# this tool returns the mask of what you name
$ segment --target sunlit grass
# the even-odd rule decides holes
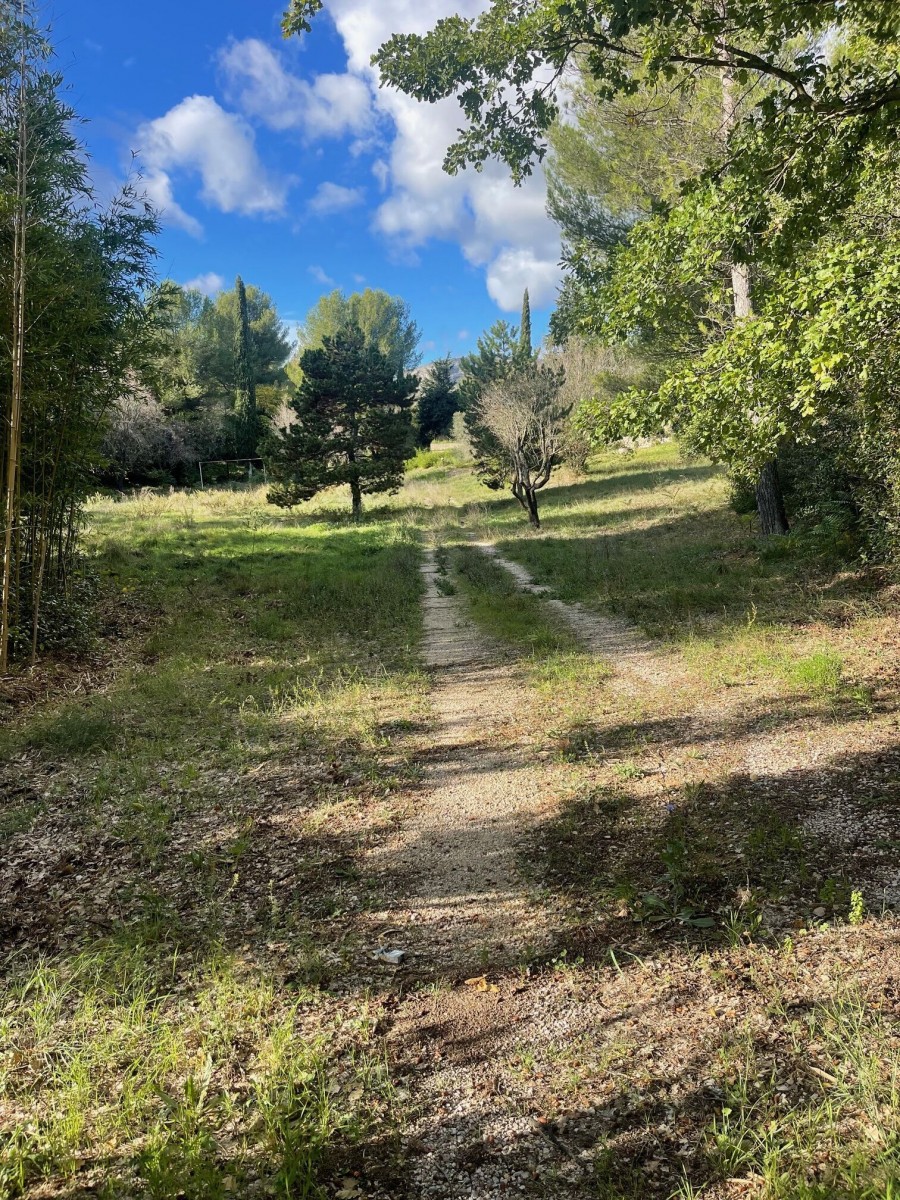
[[[363,1009],[351,1023],[326,1018],[314,1033],[307,1018],[315,993],[290,993],[246,971],[224,955],[197,962],[184,961],[170,945],[121,940],[98,944],[59,965],[45,963],[15,972],[8,986],[0,1080],[7,1124],[0,1142],[0,1191],[9,1196],[24,1194],[36,1179],[70,1180],[91,1163],[106,1196],[222,1197],[256,1188],[292,1196],[317,1197],[323,1160],[334,1141],[351,1144],[389,1113],[390,1091],[370,1020]]]
[[[24,711],[0,732],[0,754],[39,765],[42,787],[3,811],[0,832],[11,838],[39,826],[46,807],[62,803],[52,838],[103,842],[112,883],[99,921],[75,913],[66,944],[24,948],[9,962],[0,1026],[0,1194],[78,1194],[82,1187],[109,1198],[274,1194],[302,1197],[329,1195],[359,1141],[372,1138],[389,1159],[397,1116],[367,984],[337,998],[327,988],[366,952],[351,917],[376,911],[383,898],[354,857],[375,831],[394,830],[417,771],[415,734],[429,729],[428,679],[421,665],[420,552],[433,541],[445,566],[444,583],[523,682],[523,708],[581,798],[557,849],[560,872],[583,860],[596,912],[597,845],[584,846],[585,812],[605,834],[638,818],[657,697],[610,698],[611,665],[592,658],[540,597],[528,594],[469,540],[493,540],[556,596],[623,615],[680,653],[695,683],[710,690],[763,682],[831,711],[864,697],[845,646],[835,644],[828,621],[838,610],[849,641],[857,615],[869,630],[880,618],[845,582],[787,541],[775,553],[760,545],[748,520],[730,512],[722,473],[665,445],[599,458],[585,477],[561,473],[541,495],[542,531],[534,534],[513,498],[480,485],[457,446],[417,454],[397,495],[366,499],[362,522],[352,521],[347,494],[335,489],[290,512],[268,505],[263,487],[98,498],[89,506],[86,551],[106,583],[111,609],[136,613],[136,627],[114,642],[118,658],[97,682]],[[819,1060],[836,1083],[787,1104],[750,1045],[724,1046],[721,1076],[733,1089],[708,1137],[703,1185],[738,1176],[770,1200],[888,1197],[897,1186],[896,1054],[879,1023],[848,998],[819,1007],[805,1023],[784,1012],[799,1060],[808,1038],[828,1047]],[[755,887],[805,869],[800,834],[775,815],[753,827],[740,866]],[[698,825],[682,838],[699,863],[716,834],[702,782],[672,783],[675,809],[695,800]],[[734,944],[745,945],[749,919],[743,910],[733,918]],[[598,738],[598,715],[612,710],[619,726]],[[609,761],[612,780],[596,788],[590,774]]]
[[[315,937],[315,925],[337,907],[353,861],[332,848],[337,825],[368,804],[375,820],[415,775],[404,732],[427,720],[425,685],[417,653],[421,631],[418,535],[398,514],[359,526],[324,505],[313,518],[273,510],[261,488],[99,500],[91,506],[86,548],[103,577],[113,606],[136,603],[147,616],[103,686],[26,711],[3,729],[0,748],[7,755],[35,754],[53,771],[53,799],[77,794],[68,833],[74,852],[84,839],[113,838],[119,883],[98,915],[113,932],[99,936],[86,918],[66,945],[36,958],[24,951],[10,963],[0,1042],[0,1194],[16,1196],[42,1183],[57,1189],[92,1180],[106,1197],[219,1197],[260,1193],[317,1198],[356,1140],[377,1120],[382,1139],[391,1126],[387,1075],[364,997],[346,1013],[331,1010],[316,987],[347,955],[340,939]],[[276,835],[301,863],[287,888],[283,874],[253,882],[272,853],[276,872],[285,856]],[[10,836],[40,819],[41,805],[29,801],[7,815]],[[281,772],[289,782],[274,800],[258,784],[259,772]],[[306,905],[303,870],[321,871],[334,860],[337,873],[323,876]],[[270,942],[286,966],[272,978]],[[285,824],[265,832],[269,814]]]

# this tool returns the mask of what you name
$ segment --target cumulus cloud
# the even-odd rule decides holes
[[[372,125],[373,113],[369,84],[357,75],[324,73],[308,81],[286,70],[280,58],[269,46],[256,38],[230,42],[219,54],[219,64],[224,76],[229,97],[243,113],[278,131],[298,130],[309,140],[366,133]]]
[[[198,275],[184,283],[183,288],[198,291],[210,297],[223,289],[225,283],[223,276],[215,272],[206,272]]]
[[[517,190],[503,166],[490,163],[481,174],[470,170],[452,178],[442,172],[443,155],[461,123],[458,106],[452,98],[434,105],[421,104],[390,89],[374,91],[376,109],[393,122],[395,134],[388,153],[374,164],[373,170],[386,195],[375,216],[375,226],[408,254],[434,237],[457,241],[468,262],[484,271],[488,293],[503,310],[514,312],[520,307],[523,289],[528,287],[535,306],[551,304],[560,278],[560,245],[558,231],[545,213],[546,185],[540,169]],[[351,72],[374,87],[376,81],[369,61],[373,52],[394,32],[423,33],[452,12],[472,17],[487,6],[487,0],[379,0],[326,0],[326,5],[343,40]]]
[[[364,203],[365,195],[363,188],[349,188],[327,181],[320,184],[316,192],[309,203],[309,209],[314,215],[323,216],[347,210]]]
[[[201,183],[200,196],[208,204],[225,212],[246,215],[268,215],[282,213],[287,191],[286,183],[271,176],[263,166],[256,151],[252,130],[240,116],[226,111],[211,97],[196,95],[184,99],[162,116],[141,126],[137,136],[145,175],[144,183],[148,196],[168,221],[196,236],[202,235],[202,224],[175,202],[172,177],[180,173],[198,176]]]

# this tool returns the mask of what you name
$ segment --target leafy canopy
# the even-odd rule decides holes
[[[428,103],[455,95],[466,122],[446,154],[445,167],[451,174],[470,164],[479,169],[492,157],[506,162],[517,181],[531,172],[534,159],[545,155],[547,132],[558,114],[557,88],[568,70],[577,64],[593,81],[601,98],[633,94],[643,87],[673,77],[679,69],[733,71],[740,87],[760,80],[780,85],[767,110],[772,120],[783,110],[808,111],[827,120],[872,113],[900,101],[900,83],[896,71],[872,72],[846,64],[836,73],[821,52],[822,39],[864,20],[869,36],[887,45],[896,34],[896,4],[888,0],[731,0],[727,6],[718,0],[494,0],[487,11],[472,19],[454,16],[439,21],[427,35],[396,34],[373,56],[385,83]]]
[[[417,441],[420,447],[428,448],[435,438],[448,436],[451,432],[453,417],[460,407],[454,375],[453,361],[449,356],[431,363],[426,380],[420,387],[416,404]]]
[[[337,289],[321,297],[297,330],[297,349],[288,372],[298,382],[300,377],[302,356],[308,350],[322,347],[325,337],[332,337],[351,324],[362,330],[367,345],[377,349],[390,362],[397,376],[414,368],[420,359],[417,349],[421,334],[406,302],[382,290],[368,289],[348,295]]]

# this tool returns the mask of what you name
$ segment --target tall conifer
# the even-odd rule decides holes
[[[533,353],[532,340],[531,319],[530,302],[528,288],[524,291],[520,326],[519,343],[521,355],[524,360],[530,359]]]
[[[237,448],[239,456],[252,457],[256,455],[259,428],[251,335],[246,290],[242,278],[238,275],[235,286],[238,300],[238,320],[235,351],[235,371],[236,387],[235,408],[237,424]]]

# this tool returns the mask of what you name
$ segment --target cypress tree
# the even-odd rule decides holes
[[[519,337],[519,347],[521,355],[524,360],[530,359],[533,353],[532,340],[530,302],[528,288],[524,292]]]
[[[235,371],[236,389],[235,408],[237,431],[236,443],[239,456],[252,458],[256,454],[259,431],[251,336],[246,291],[242,278],[238,276],[235,284],[238,301],[238,322],[235,351]]]

